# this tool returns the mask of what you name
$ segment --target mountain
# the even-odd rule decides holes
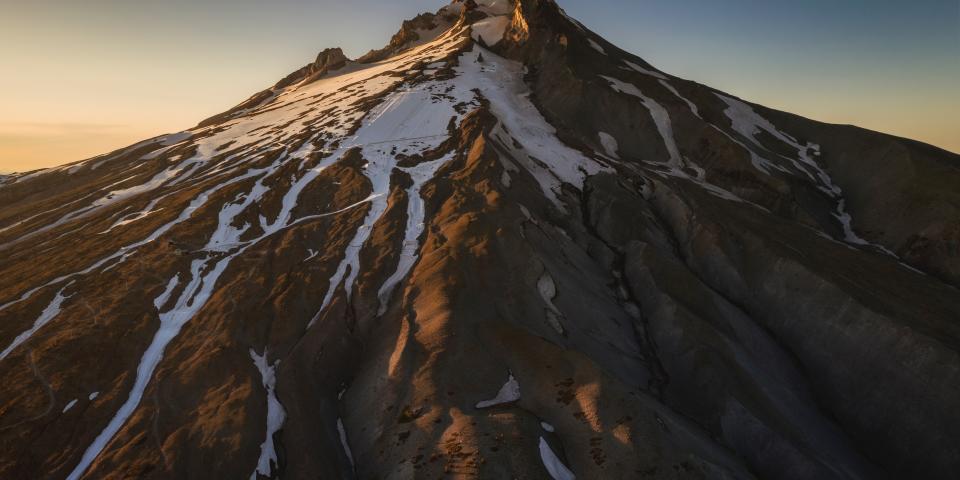
[[[460,0],[405,23],[387,47],[352,61],[336,48],[230,111],[186,131],[145,141],[84,162],[8,178],[0,192],[0,478],[640,478],[815,479],[958,478],[960,466],[960,157],[920,143],[847,126],[829,125],[776,111],[665,73],[589,31],[550,0]]]

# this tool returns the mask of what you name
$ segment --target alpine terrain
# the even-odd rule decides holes
[[[335,479],[481,478],[502,479],[960,479],[960,156],[920,143],[847,126],[828,125],[764,107],[668,74],[611,44],[571,18],[552,0],[460,0],[406,22],[386,47],[352,61],[336,48],[236,107],[193,128],[64,167],[3,177],[0,184],[0,479],[240,478]]]

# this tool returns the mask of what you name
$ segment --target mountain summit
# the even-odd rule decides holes
[[[229,111],[186,131],[156,138],[72,165],[0,179],[0,478],[311,478],[795,479],[958,478],[960,466],[960,157],[924,144],[846,126],[828,125],[772,110],[667,74],[611,44],[571,18],[552,0],[460,0],[405,23],[387,46],[352,61],[336,48]]]

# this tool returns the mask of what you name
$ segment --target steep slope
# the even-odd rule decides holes
[[[960,157],[935,148],[851,127],[826,125],[754,105],[701,85],[667,75],[585,29],[550,0],[466,0],[406,22],[388,46],[353,62],[334,48],[264,92],[193,128],[65,167],[14,176],[0,185],[0,379],[0,478],[693,478],[955,478],[960,472],[960,355]]]

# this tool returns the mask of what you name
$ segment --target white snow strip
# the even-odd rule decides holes
[[[175,226],[191,218],[194,213],[205,204],[214,193],[228,186],[260,174],[263,170],[250,170],[246,174],[233,178],[226,182],[210,188],[193,199],[177,218],[154,231],[151,235],[142,240],[126,246],[82,270],[61,276],[49,281],[43,285],[34,288],[24,293],[19,297],[0,306],[0,311],[30,298],[43,288],[60,283],[75,277],[85,275],[97,270],[111,262],[122,263],[135,253],[137,249],[155,241]]]
[[[593,40],[588,38],[589,45],[595,50],[604,55],[606,55],[606,53],[602,46]]]
[[[127,421],[139,405],[145,390],[154,372],[162,360],[165,349],[180,332],[182,328],[206,302],[211,295],[214,286],[226,267],[230,257],[219,262],[210,270],[206,272],[200,271],[206,264],[206,260],[193,260],[191,268],[192,279],[170,311],[160,314],[160,326],[150,345],[141,358],[134,385],[126,401],[104,429],[87,449],[80,462],[68,476],[68,480],[76,480],[80,478]]]
[[[575,476],[560,460],[543,437],[540,437],[539,449],[544,466],[553,480],[575,480]]]
[[[545,271],[538,281],[537,287],[543,301],[547,304],[548,308],[546,312],[547,322],[560,334],[564,334],[564,329],[560,321],[562,314],[552,300],[557,297],[557,291],[555,283],[552,277]]]
[[[40,234],[51,230],[67,223],[75,219],[82,218],[95,209],[93,205],[83,207],[65,214],[55,221],[47,225],[32,229],[28,232],[22,234],[8,242],[0,246],[0,250],[5,249],[12,245],[23,242]],[[7,227],[12,228],[18,224]],[[31,219],[27,218],[26,221]]]
[[[170,298],[174,290],[179,283],[180,279],[179,273],[172,278],[171,278],[162,294],[154,300],[155,308],[159,311],[166,305]]]
[[[635,85],[607,76],[600,76],[610,83],[612,88],[618,92],[634,96],[640,99],[649,112],[654,121],[658,131],[665,143],[666,148],[669,155],[668,165],[672,170],[679,171],[683,169],[685,163],[680,153],[676,143],[673,131],[672,124],[669,114],[665,108],[657,102],[643,94]]]
[[[557,309],[552,300],[557,296],[557,291],[554,280],[546,271],[540,278],[537,285],[539,293],[544,301],[552,310],[557,311]]]
[[[250,228],[249,223],[237,228],[234,224],[234,220],[253,204],[259,201],[269,190],[263,183],[267,175],[259,177],[250,192],[246,193],[239,202],[225,204],[218,215],[219,222],[217,230],[213,233],[204,249],[210,251],[226,252],[238,244],[242,235]],[[271,174],[275,169],[267,169]]]
[[[667,77],[662,74],[658,72],[647,69],[636,64],[628,61],[624,61],[624,65],[625,64],[632,69],[640,73],[657,78],[663,80],[667,80]]]
[[[507,382],[500,388],[495,398],[479,402],[474,406],[479,409],[483,409],[518,401],[521,397],[519,384],[511,373],[508,378]]]
[[[89,395],[88,400],[92,401],[96,399],[99,396],[100,392],[94,392]]]
[[[22,174],[18,176],[15,176],[14,181],[11,183],[16,184],[49,173],[58,171],[54,168],[49,168],[35,171],[31,172],[33,173]]]
[[[156,174],[149,180],[142,184],[118,190],[111,191],[101,198],[93,202],[90,209],[72,219],[85,217],[104,208],[157,189],[166,184],[175,185],[178,180],[182,180],[192,175],[201,162],[200,158],[194,158],[167,168]]]
[[[836,202],[836,210],[833,215],[841,225],[846,242],[853,245],[873,247],[895,258],[899,258],[896,254],[881,245],[874,244],[860,237],[853,229],[851,216],[846,210],[846,201],[839,186],[835,184],[827,172],[819,165],[814,157],[820,156],[820,146],[812,143],[801,145],[797,139],[782,131],[755,111],[750,105],[736,99],[717,93],[717,97],[724,101],[728,106],[725,113],[732,123],[732,128],[758,148],[766,149],[755,136],[761,132],[765,132],[796,150],[798,157],[794,158],[779,156],[791,162],[795,170],[813,180],[818,188]]]
[[[555,432],[555,428],[550,424],[546,422],[541,422],[541,428],[546,431],[551,433]]]
[[[727,103],[728,107],[724,113],[730,119],[732,129],[757,147],[765,150],[762,144],[756,139],[755,135],[761,132],[761,128],[771,133],[777,130],[773,125],[755,113],[749,105],[729,97],[717,94],[718,98]],[[771,162],[757,153],[751,148],[736,140],[735,142],[750,152],[755,168],[766,174],[770,174],[770,168],[776,169],[785,173],[791,173],[788,169]]]
[[[62,294],[67,287],[63,287],[54,297],[36,320],[31,328],[17,336],[9,346],[0,353],[0,360],[4,359],[13,351],[32,337],[35,333],[60,314],[63,303],[68,298]]]
[[[255,351],[251,348],[250,355],[261,375],[262,385],[266,391],[267,405],[266,437],[261,446],[261,451],[256,470],[251,475],[250,480],[256,480],[258,474],[270,477],[274,468],[278,463],[278,458],[274,441],[274,436],[283,426],[286,416],[285,410],[276,396],[276,370],[279,360],[271,366],[267,361],[267,351],[265,350],[263,355],[257,355]]]
[[[799,151],[807,149],[801,145],[795,139],[781,132],[765,118],[756,113],[750,105],[736,99],[716,93],[716,96],[726,103],[728,107],[724,112],[731,121],[733,129],[757,147],[766,149],[755,136],[764,131],[781,141],[795,148]]]
[[[164,195],[151,200],[141,211],[126,215],[119,219],[101,234],[105,234],[110,232],[117,228],[131,224],[148,217],[155,213],[163,210],[162,208],[157,210],[156,205],[169,195]]]
[[[519,172],[519,169],[513,162],[506,158],[498,152],[497,156],[500,163],[503,168],[503,171],[501,175],[501,182],[506,188],[510,188],[512,184],[512,178],[509,172]]]
[[[211,267],[216,258],[208,257],[202,259],[194,260],[191,266],[191,280],[184,289],[173,308],[167,312],[160,314],[160,328],[142,358],[138,369],[134,386],[127,399],[108,425],[87,449],[78,465],[67,478],[71,480],[80,478],[126,422],[138,406],[151,377],[161,360],[165,349],[179,333],[182,328],[208,301],[219,278],[233,259],[243,253],[246,249],[283,228],[279,228],[251,241],[230,255],[220,259]],[[353,207],[347,208],[327,215],[336,214]]]
[[[0,229],[0,233],[2,233],[17,227],[46,214],[54,212],[68,206],[78,203],[84,199],[82,197],[81,199],[56,207],[52,209],[41,212],[30,216],[22,220],[17,221],[7,226]]]
[[[531,223],[535,225],[539,226],[539,221],[535,218],[532,215],[528,208],[524,205],[520,204],[519,207],[526,220]]]
[[[692,101],[681,95],[677,89],[666,80],[661,79],[659,83],[672,93],[678,98],[686,103],[694,115],[702,119],[698,108]]]
[[[65,413],[71,409],[76,405],[78,401],[77,399],[73,399],[73,400],[66,404],[67,405],[63,408],[62,413]]]
[[[62,209],[81,202],[87,199],[89,197],[81,197],[80,199],[56,207],[30,216],[22,220],[17,221],[0,229],[0,234],[24,224],[34,219],[50,213],[52,213]]]
[[[438,170],[453,158],[455,154],[449,154],[443,158],[429,162],[425,162],[413,167],[401,169],[411,176],[413,184],[407,191],[408,204],[406,228],[398,265],[396,270],[384,283],[378,293],[380,304],[378,315],[382,315],[386,312],[390,298],[394,289],[410,272],[417,260],[420,246],[420,237],[424,232],[425,205],[420,193],[424,184],[433,178]]]
[[[111,192],[87,206],[68,213],[56,221],[43,227],[31,230],[28,234],[22,235],[14,241],[4,244],[0,248],[4,248],[15,243],[20,242],[58,227],[72,221],[88,217],[107,207],[157,189],[166,184],[168,180],[175,179],[184,166],[170,167],[156,175],[150,180],[143,184],[121,190]],[[153,212],[145,212],[141,217],[131,221],[138,220]],[[118,225],[113,225],[111,230]]]
[[[619,159],[618,152],[619,148],[617,140],[611,135],[605,132],[600,131],[598,134],[602,145],[607,155],[614,159]]]
[[[351,466],[355,468],[354,463],[354,459],[348,441],[346,433],[342,419],[338,417],[337,425],[339,436],[343,450],[347,457],[350,462]]]
[[[184,142],[192,137],[193,133],[189,131],[184,131],[178,133],[172,134],[162,137],[160,137],[154,140],[162,147],[166,147],[154,151],[141,158],[144,160],[153,160],[169,150],[169,147],[174,147]],[[97,165],[92,168],[96,168],[100,165]]]

